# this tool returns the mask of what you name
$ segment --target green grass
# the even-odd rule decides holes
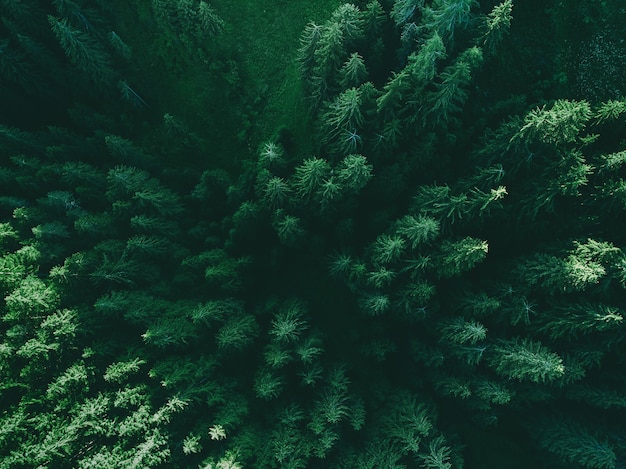
[[[257,123],[257,136],[270,135],[279,126],[284,125],[294,130],[302,141],[304,137],[302,125],[306,120],[307,107],[300,92],[300,82],[295,64],[295,59],[301,32],[309,21],[324,22],[336,7],[344,2],[337,0],[300,1],[284,0],[269,2],[260,2],[256,0],[213,0],[213,4],[228,24],[226,38],[238,51],[243,69],[244,80],[259,90],[266,90],[262,113]]]
[[[221,167],[234,170],[238,162],[254,154],[260,143],[272,137],[280,126],[289,129],[294,137],[296,153],[301,157],[311,153],[313,144],[307,118],[308,108],[302,95],[295,60],[301,31],[309,21],[324,22],[342,1],[336,0],[301,1],[285,0],[264,3],[257,0],[213,0],[209,2],[226,24],[224,32],[208,48],[207,57],[187,48],[182,48],[176,37],[163,32],[154,21],[149,2],[126,2],[115,0],[113,9],[116,13],[113,21],[116,32],[133,48],[133,62],[129,70],[128,82],[146,95],[155,123],[167,112],[181,119],[206,142],[193,163],[201,167]],[[143,141],[159,142],[158,133],[162,132],[158,125],[151,125]]]

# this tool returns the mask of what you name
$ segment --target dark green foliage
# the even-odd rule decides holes
[[[300,47],[298,51],[298,63],[301,75],[306,78],[310,77],[315,66],[315,50],[318,48],[323,29],[321,25],[311,22],[306,25],[303,31],[300,40]]]
[[[602,469],[613,468],[617,467],[617,457],[613,448],[608,442],[599,439],[586,429],[575,423],[566,421],[564,422],[550,422],[540,430],[541,440],[541,445],[551,452],[555,453],[564,459],[572,463],[580,465],[585,468]]]
[[[264,203],[268,208],[273,209],[279,208],[285,205],[288,200],[291,190],[287,182],[283,178],[276,176],[270,178],[264,183],[261,191],[262,193],[262,199]]]
[[[378,112],[384,115],[387,114],[391,116],[395,115],[404,102],[410,102],[421,93],[428,83],[435,76],[437,60],[445,58],[446,50],[443,42],[440,36],[436,32],[425,42],[418,52],[412,53],[408,58],[408,62],[405,68],[391,78],[384,87],[383,93],[377,102],[378,106]]]
[[[565,311],[557,307],[551,312],[559,317],[552,319],[548,319],[544,329],[547,330],[552,337],[558,337],[563,335],[574,336],[620,328],[623,320],[623,316],[617,309],[602,305],[595,305],[583,304],[579,305],[568,305]]]
[[[284,246],[294,247],[298,246],[303,240],[306,233],[300,218],[286,214],[280,210],[276,210],[273,225],[279,239]]]
[[[108,56],[89,35],[72,27],[66,19],[60,19],[50,15],[48,19],[54,33],[69,59],[79,70],[87,75],[96,86],[101,88],[113,86],[115,80],[115,75],[111,67],[110,60]]]
[[[333,13],[330,19],[323,25],[309,23],[302,34],[298,58],[301,75],[306,81],[311,92],[310,97],[314,110],[328,97],[330,91],[334,90],[339,81],[336,75],[349,57],[348,48],[362,38],[365,24],[363,12],[355,5],[346,3],[338,7]],[[374,26],[378,20],[373,18]]]
[[[198,29],[197,33],[200,40],[208,40],[220,33],[221,33],[224,27],[224,22],[217,14],[215,10],[205,1],[200,1],[198,5],[197,15]]]
[[[506,0],[494,7],[485,19],[485,32],[483,38],[483,42],[485,49],[493,53],[503,39],[503,38],[509,31],[512,18],[513,0]]]
[[[419,215],[417,217],[412,215],[407,215],[398,221],[396,230],[397,234],[407,239],[411,244],[412,249],[414,249],[419,245],[431,241],[439,235],[440,227],[440,223],[436,220],[427,216]]]
[[[564,374],[565,368],[560,357],[538,342],[533,342],[526,340],[511,340],[497,346],[493,352],[492,365],[498,373],[509,378],[521,380],[528,380],[536,382],[543,382],[555,380]]]
[[[358,193],[365,187],[373,175],[373,167],[363,155],[352,154],[343,158],[336,169],[337,181],[345,188],[344,190],[349,193]]]
[[[478,5],[474,0],[434,0],[431,7],[424,8],[424,28],[435,32],[445,39],[451,41],[455,34],[456,30],[467,26],[471,19],[470,11],[472,6]]]
[[[591,106],[586,101],[576,102],[564,100],[557,100],[551,108],[546,110],[545,107],[534,109],[526,115],[523,125],[511,141],[519,140],[527,144],[533,141],[554,145],[570,143],[574,142],[592,116]]]
[[[120,56],[129,61],[132,55],[132,51],[130,48],[114,30],[109,33],[109,40],[112,46]]]
[[[180,41],[182,46],[195,48],[206,49],[210,40],[223,31],[224,27],[224,22],[212,6],[205,1],[183,0],[170,1],[166,0],[152,0],[152,8],[155,16],[161,27],[167,30],[176,40]]]
[[[328,105],[328,110],[323,114],[322,119],[326,127],[325,135],[334,131],[358,129],[362,127],[364,123],[364,117],[361,109],[362,103],[361,91],[356,88],[349,88],[336,97],[334,101]]]
[[[303,313],[301,305],[296,301],[286,304],[275,316],[270,333],[276,341],[289,343],[297,340],[302,332],[307,328],[306,323],[301,317]]]
[[[438,273],[443,277],[448,277],[455,276],[464,271],[469,270],[484,259],[488,251],[488,246],[487,242],[469,237],[467,237],[461,240],[452,242],[450,241],[444,241],[441,246],[441,251],[437,256],[435,261],[438,265]]]
[[[220,349],[229,349],[240,350],[252,342],[256,333],[256,325],[254,319],[251,317],[246,315],[242,315],[239,317],[230,317],[227,321],[218,331],[216,337],[216,343]]]
[[[439,77],[439,81],[436,85],[436,90],[427,96],[429,112],[425,113],[424,119],[428,120],[437,124],[441,124],[450,120],[450,114],[457,113],[461,110],[461,107],[468,96],[467,89],[471,79],[473,69],[479,66],[482,61],[482,50],[476,47],[473,47],[459,55],[455,63],[442,71]]]
[[[309,199],[314,194],[318,192],[324,182],[330,174],[330,166],[327,161],[320,158],[311,158],[304,161],[301,165],[296,168],[294,178],[294,185],[298,196],[305,199]]]
[[[352,87],[357,87],[366,81],[368,74],[364,61],[362,56],[355,52],[350,55],[350,56],[343,65],[339,72],[340,78],[340,86],[345,89]]]
[[[424,0],[395,0],[390,14],[391,17],[397,25],[401,25],[408,22],[412,17],[419,14],[424,5]]]
[[[19,286],[6,296],[7,311],[2,316],[3,325],[15,324],[3,338],[2,349],[16,351],[10,355],[3,355],[0,369],[3,384],[2,392],[11,392],[15,397],[3,403],[3,430],[0,444],[3,454],[2,467],[26,467],[33,464],[55,466],[63,465],[70,458],[75,460],[77,467],[92,467],[104,458],[109,467],[124,467],[132,463],[152,468],[165,461],[169,454],[167,447],[167,434],[162,428],[165,421],[177,409],[172,400],[159,410],[151,406],[145,385],[137,388],[126,387],[124,392],[117,386],[107,388],[96,385],[96,361],[92,349],[80,347],[83,328],[77,311],[58,309],[61,299],[53,284],[32,276],[25,276]],[[136,358],[124,363],[117,363],[108,367],[104,380],[126,385],[129,376],[137,373],[143,360]],[[91,444],[95,439],[115,441],[115,449]],[[38,388],[26,383],[39,382]],[[136,451],[145,446],[146,452]]]
[[[50,2],[4,0],[0,43],[1,105],[0,290],[0,468],[254,467],[421,468],[622,467],[624,460],[623,304],[626,273],[623,226],[626,204],[623,93],[615,77],[581,90],[590,77],[621,68],[619,47],[622,13],[609,2],[570,2],[547,7],[535,1],[479,4],[470,0],[402,0],[346,4],[287,2],[259,6],[245,1],[155,0],[145,5],[117,1],[57,0]],[[300,44],[287,42],[303,26]],[[267,63],[281,56],[296,63]]]

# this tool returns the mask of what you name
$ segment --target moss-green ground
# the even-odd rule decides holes
[[[182,46],[177,40],[157,25],[149,1],[131,2],[115,0],[112,9],[118,34],[133,48],[133,58],[128,70],[128,80],[148,101],[155,125],[151,126],[143,138],[155,138],[150,129],[158,130],[158,121],[165,112],[177,116],[205,141],[199,167],[214,166],[235,168],[237,162],[255,152],[261,142],[272,137],[280,126],[292,131],[298,154],[305,155],[311,152],[312,143],[306,120],[307,106],[303,100],[295,59],[301,31],[309,21],[323,22],[342,1],[338,0],[320,0],[313,2],[286,0],[263,2],[256,0],[211,0],[211,4],[225,23],[225,29],[207,49],[206,55]]]

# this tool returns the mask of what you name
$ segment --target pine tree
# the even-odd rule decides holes
[[[136,235],[129,238],[126,244],[126,250],[131,256],[135,255],[147,257],[162,257],[167,254],[170,248],[170,244],[165,238],[154,236],[140,235]]]
[[[341,24],[335,22],[331,22],[324,26],[321,32],[317,46],[314,52],[314,66],[311,75],[311,89],[310,98],[314,109],[317,109],[320,103],[327,99],[329,91],[334,86],[334,77],[340,68],[346,57],[347,40],[344,29]]]
[[[309,22],[304,29],[300,37],[300,47],[298,50],[297,61],[300,74],[303,79],[308,80],[312,77],[316,62],[316,51],[319,47],[320,41],[322,35],[323,27],[313,22]]]
[[[196,329],[178,309],[185,311],[183,307],[179,308],[174,304],[169,304],[170,309],[159,317],[147,318],[148,326],[145,333],[141,334],[142,338],[147,345],[156,347],[160,349],[179,348],[192,344],[199,339],[199,334]]]
[[[339,200],[342,200],[345,194],[344,187],[340,184],[335,176],[331,175],[328,179],[324,180],[316,193],[316,198],[319,202],[321,212],[326,213],[332,213],[337,208]]]
[[[478,3],[474,0],[434,0],[431,7],[425,7],[423,11],[423,27],[428,30],[435,32],[448,41],[452,41],[457,28],[462,27],[466,27],[470,21],[470,8]]]
[[[363,22],[362,14],[358,7],[353,4],[345,3],[334,10],[331,16],[330,22],[334,22],[340,25],[344,33],[345,37],[353,41],[361,38],[362,34]]]
[[[418,25],[414,22],[409,22],[402,25],[400,40],[402,45],[399,53],[403,57],[408,57],[415,49],[417,45],[420,41],[420,31]]]
[[[362,100],[360,88],[349,88],[338,95],[327,107],[321,118],[323,125],[323,130],[324,138],[329,138],[344,130],[359,129],[363,127],[364,121],[364,117],[362,109]]]
[[[131,140],[115,135],[108,135],[104,137],[105,146],[110,154],[120,165],[142,166],[146,163],[147,157]],[[130,166],[119,166],[117,168],[127,168]]]
[[[554,339],[563,337],[576,338],[584,335],[614,330],[620,330],[623,326],[623,315],[617,308],[602,304],[595,304],[587,302],[570,302],[563,304],[554,303],[540,316],[538,330],[545,333],[550,337]]]
[[[444,70],[439,77],[440,82],[435,84],[436,90],[427,96],[427,110],[424,115],[425,122],[431,122],[437,124],[448,122],[451,114],[458,113],[468,96],[467,88],[470,82],[472,70],[476,68],[482,61],[482,50],[476,47],[473,47],[459,55],[455,63]]]
[[[284,384],[283,380],[271,371],[267,370],[263,370],[258,375],[254,384],[254,389],[257,397],[264,400],[269,400],[274,399],[279,396],[282,391]]]
[[[121,57],[126,60],[130,60],[132,56],[132,50],[122,39],[115,31],[111,31],[108,36],[110,44]]]
[[[201,141],[199,137],[179,118],[169,113],[165,113],[163,117],[163,122],[166,132],[176,139],[184,145],[191,148],[199,146]]]
[[[0,4],[2,11],[16,19],[20,18],[24,18],[33,15],[33,10],[31,5],[23,2],[19,0],[3,0]]]
[[[399,111],[409,102],[420,103],[423,91],[436,74],[437,61],[446,57],[446,50],[441,36],[435,32],[430,38],[426,40],[420,49],[409,56],[405,68],[391,79],[385,86],[382,94],[377,101],[378,113],[389,119],[400,115]]]
[[[281,210],[277,210],[274,215],[273,226],[282,244],[289,247],[296,247],[303,239],[306,233],[302,226],[302,222],[300,218],[285,213]]]
[[[316,335],[310,335],[302,339],[297,345],[295,349],[296,354],[301,362],[305,364],[310,364],[314,362],[317,358],[324,350],[322,342]]]
[[[375,270],[371,271],[367,273],[367,282],[372,286],[379,289],[387,286],[395,279],[397,274],[395,270],[388,269],[385,267],[380,267]]]
[[[420,450],[422,441],[425,438],[433,431],[433,423],[432,418],[427,407],[423,402],[419,402],[418,397],[405,394],[401,394],[398,396],[394,396],[390,399],[391,407],[383,418],[384,432],[385,437],[389,439],[394,446],[398,446],[400,450],[403,454],[411,453],[415,454]]]
[[[505,377],[520,380],[527,380],[533,382],[548,382],[553,381],[563,376],[565,372],[562,358],[539,342],[520,338],[504,341],[495,346],[489,358],[489,364],[499,374]]]
[[[503,207],[501,201],[507,194],[506,187],[500,186],[487,192],[478,189],[474,189],[470,192],[468,211],[470,216],[480,217],[481,216],[489,216],[493,208],[501,209]]]
[[[297,194],[300,198],[308,200],[319,190],[323,183],[329,176],[331,168],[328,162],[320,158],[315,157],[304,160],[301,165],[296,168],[294,178],[294,186]]]
[[[353,87],[357,87],[367,81],[368,73],[362,56],[358,52],[354,52],[348,58],[339,71],[339,84],[342,89],[347,89]]]
[[[227,317],[236,316],[240,316],[244,314],[244,306],[242,301],[231,298],[220,300],[212,300],[199,305],[193,309],[190,315],[191,319],[195,322],[202,322],[210,325],[215,322],[220,321]]]
[[[362,15],[364,24],[363,28],[364,32],[365,38],[375,38],[379,37],[386,18],[385,12],[383,8],[377,0],[371,0],[366,5],[362,11]]]
[[[452,469],[451,454],[451,448],[446,443],[444,436],[439,436],[434,438],[429,442],[428,451],[418,454],[419,459],[422,461],[422,467],[430,469]]]
[[[406,67],[398,73],[393,72],[391,79],[386,83],[383,89],[383,94],[377,99],[377,107],[378,113],[395,117],[397,110],[401,103],[403,103],[411,88],[411,84],[409,81],[409,71]]]
[[[141,268],[140,264],[135,260],[130,258],[124,252],[120,255],[108,255],[103,253],[100,265],[88,275],[95,285],[108,284],[117,284],[130,286],[134,285],[140,276]]]
[[[86,190],[103,189],[106,187],[106,176],[104,172],[89,164],[77,161],[64,163],[61,167],[61,177],[64,183],[73,188],[78,192],[80,187]]]
[[[356,154],[352,154],[343,158],[335,170],[337,178],[337,182],[349,193],[355,194],[361,191],[367,184],[373,176],[373,167],[364,156]]]
[[[116,362],[108,366],[104,375],[103,374],[103,379],[108,382],[112,382],[121,383],[129,379],[129,377],[138,373],[141,367],[147,363],[145,360],[135,357],[135,358],[125,361]]]
[[[608,171],[614,171],[619,169],[626,161],[626,151],[620,151],[612,153],[600,155],[603,164],[601,169]]]
[[[395,262],[399,260],[403,254],[405,247],[406,247],[404,239],[399,236],[380,235],[375,242],[373,246],[373,250],[372,259],[375,264],[387,264]]]
[[[200,1],[197,12],[198,28],[198,37],[201,43],[204,40],[213,38],[222,32],[224,28],[224,21],[218,16],[216,12],[209,4],[204,1]]]
[[[329,260],[329,271],[330,275],[336,278],[340,279],[347,280],[353,266],[354,260],[349,254],[341,252],[337,252],[332,255]]]
[[[564,419],[560,421],[556,420],[545,422],[539,428],[539,444],[547,450],[558,455],[571,463],[577,464],[589,469],[612,469],[617,467],[617,457],[614,447],[605,440],[600,438],[581,425]]]
[[[467,237],[458,241],[451,241],[447,240],[443,241],[440,247],[441,251],[437,256],[436,262],[437,264],[436,270],[440,276],[445,278],[458,275],[467,270],[471,269],[478,263],[484,260],[488,251],[488,242],[471,237]]]
[[[107,199],[112,202],[120,199],[127,200],[143,189],[150,178],[149,174],[145,171],[132,167],[124,166],[117,166],[108,172],[107,179],[109,186],[106,192]]]
[[[411,248],[415,249],[421,244],[429,243],[439,235],[440,231],[440,223],[433,218],[419,214],[418,216],[408,215],[397,221],[396,226],[396,233],[405,238],[411,243]]]
[[[51,223],[46,223],[35,226],[31,230],[36,239],[44,242],[48,241],[52,242],[57,241],[63,238],[70,238],[70,233],[67,227],[63,224],[59,222],[49,222]]]
[[[9,40],[4,40],[0,41],[0,75],[6,80],[12,83],[25,86],[32,82],[32,78],[33,72],[31,64],[29,64],[25,55],[18,50],[11,47]]]
[[[397,26],[402,25],[406,23],[417,13],[423,8],[424,4],[424,0],[395,0],[392,9],[390,13],[391,18],[393,19]]]
[[[28,324],[31,320],[41,319],[43,315],[59,306],[60,300],[58,293],[52,285],[48,286],[41,280],[36,277],[31,275],[24,278],[14,290],[5,297],[6,311],[4,318],[5,321],[23,321],[24,324]]]
[[[611,120],[617,120],[622,114],[626,113],[626,101],[620,100],[609,100],[601,104],[595,113],[594,117],[600,123]]]
[[[284,149],[279,144],[272,142],[267,142],[263,144],[259,153],[259,166],[264,169],[273,170],[281,169],[285,164]]]
[[[302,317],[304,312],[303,307],[298,301],[292,300],[283,305],[280,310],[275,315],[272,321],[270,333],[277,342],[282,343],[289,343],[297,341],[299,337],[308,327],[306,322]]]
[[[457,317],[443,324],[440,329],[441,338],[452,343],[461,344],[469,344],[473,345],[486,339],[487,329],[484,325],[478,322],[471,322],[459,317]]]
[[[509,32],[512,16],[513,0],[504,0],[503,2],[493,7],[491,11],[485,18],[485,32],[482,38],[484,49],[492,53],[494,52],[501,42],[504,36]]]
[[[287,181],[282,178],[277,176],[273,176],[265,183],[262,192],[262,200],[265,206],[271,209],[277,209],[283,207],[288,202],[291,191],[291,189]]]
[[[184,46],[202,50],[206,47],[207,42],[223,31],[224,22],[218,15],[214,8],[204,1],[197,3],[192,0],[178,0],[174,2],[162,0],[152,0],[152,8],[159,25],[179,40]]]
[[[366,314],[372,316],[379,316],[383,314],[390,309],[391,305],[391,301],[387,295],[381,294],[372,294],[364,297],[359,300],[359,305],[361,310]]]
[[[318,425],[321,427],[330,424],[337,424],[347,417],[349,410],[345,393],[337,390],[326,390],[321,396],[321,398],[316,402],[316,406],[313,411],[313,431],[319,434],[323,432],[316,429]],[[317,419],[319,418],[323,423],[318,424]]]
[[[196,263],[204,268],[204,278],[210,286],[219,286],[222,290],[234,291],[238,290],[242,285],[241,271],[245,265],[249,264],[249,259],[245,257],[237,258],[232,258],[222,249],[214,249],[202,253],[196,257],[188,260],[189,264]]]
[[[143,214],[133,216],[130,220],[130,226],[133,231],[141,234],[152,235],[156,235],[169,238],[174,238],[179,234],[180,228],[172,221],[159,216],[151,216]]]
[[[527,114],[524,120],[524,124],[512,139],[513,142],[520,141],[527,144],[534,141],[538,141],[550,145],[557,145],[571,143],[575,141],[593,115],[590,105],[585,101],[558,100],[548,109],[544,106],[534,109]]]
[[[142,189],[138,190],[134,193],[133,200],[137,201],[140,207],[149,207],[162,216],[171,216],[180,214],[183,210],[183,206],[178,195],[169,189],[163,186],[156,179],[149,179]]]
[[[142,98],[140,94],[135,91],[125,80],[119,80],[118,83],[118,88],[121,94],[121,98],[125,101],[129,103],[134,107],[139,108],[143,108],[148,107],[147,102]]]
[[[93,84],[102,89],[112,86],[115,82],[115,74],[111,66],[111,59],[88,34],[72,27],[66,19],[60,19],[53,16],[48,16],[48,19],[54,33],[70,61],[82,72],[86,74]]]
[[[264,356],[264,361],[270,368],[275,369],[283,368],[285,366],[293,360],[293,357],[290,351],[285,349],[281,344],[272,343],[265,347]]]
[[[219,348],[226,351],[233,350],[241,350],[249,345],[258,334],[258,327],[253,317],[249,315],[243,314],[243,315],[231,317],[227,321],[219,330],[216,336],[216,341]]]
[[[600,282],[607,274],[607,269],[604,263],[619,256],[604,258],[598,256],[591,250],[587,249],[583,243],[577,243],[574,248],[560,256],[538,253],[520,262],[516,270],[517,275],[528,285],[536,286],[550,294],[565,292],[582,291]]]

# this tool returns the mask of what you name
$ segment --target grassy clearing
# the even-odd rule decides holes
[[[155,22],[149,2],[126,2],[115,0],[114,4],[116,32],[133,48],[133,63],[129,70],[129,81],[145,94],[155,122],[167,112],[180,118],[206,142],[197,162],[200,167],[215,166],[236,169],[237,162],[255,152],[259,144],[273,135],[279,127],[286,127],[293,133],[297,154],[305,155],[311,153],[312,141],[307,126],[307,105],[303,101],[297,69],[294,62],[302,29],[310,21],[323,22],[339,4],[341,0],[327,0],[312,2],[285,0],[262,2],[255,0],[214,0],[210,2],[225,23],[225,30],[208,49],[207,55],[182,47],[177,38],[165,33]],[[156,124],[147,131],[146,140],[160,141],[154,133],[163,132]]]
[[[237,52],[242,68],[242,78],[248,85],[262,93],[264,100],[260,117],[255,124],[254,139],[262,139],[274,132],[277,127],[284,125],[292,129],[302,144],[307,140],[304,126],[307,109],[302,99],[298,74],[294,62],[301,32],[309,21],[323,22],[336,7],[343,3],[339,0],[327,0],[312,2],[286,0],[270,2],[260,2],[256,0],[214,0],[213,4],[229,26],[225,38]]]

